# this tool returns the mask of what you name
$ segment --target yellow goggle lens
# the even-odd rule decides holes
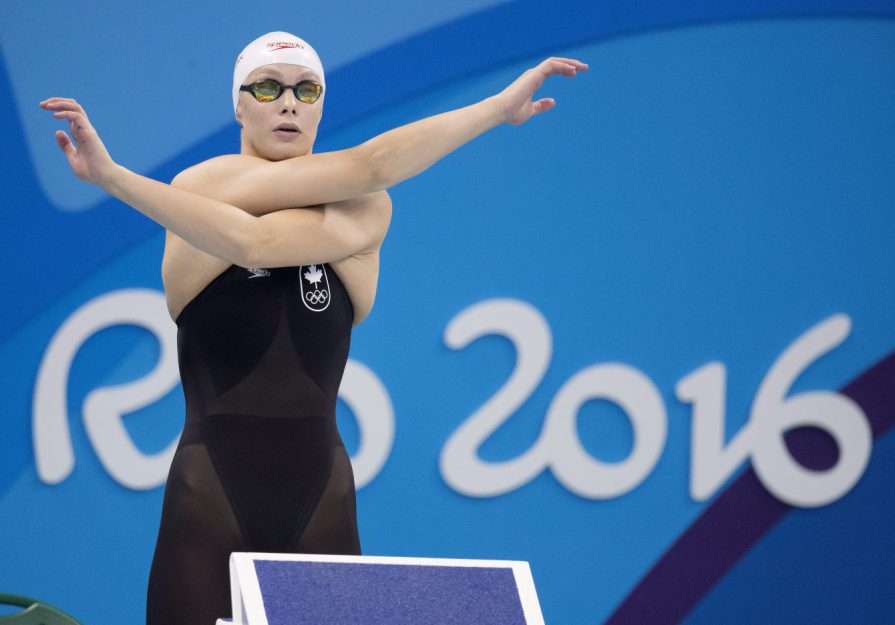
[[[256,99],[261,102],[269,102],[277,99],[282,92],[283,86],[277,82],[272,80],[254,82],[251,86],[252,93]],[[298,99],[303,102],[310,103],[316,102],[322,91],[322,86],[316,82],[310,81],[303,81],[295,87],[296,94]]]

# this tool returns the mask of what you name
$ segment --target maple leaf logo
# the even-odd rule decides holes
[[[318,269],[316,265],[311,265],[308,270],[303,274],[306,279],[311,283],[315,285],[320,282],[323,276],[322,270]]]

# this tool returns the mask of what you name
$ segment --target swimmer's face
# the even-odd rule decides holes
[[[285,89],[277,99],[269,102],[259,102],[249,92],[240,92],[236,115],[237,119],[242,126],[242,154],[249,154],[275,161],[311,153],[321,118],[325,91],[316,102],[310,104],[299,100],[292,89]],[[273,79],[283,85],[294,85],[304,80],[313,80],[319,83],[321,78],[312,70],[302,66],[281,63],[262,66],[251,72],[243,84],[248,85],[262,79]],[[290,124],[298,127],[297,133],[275,129],[283,124]]]

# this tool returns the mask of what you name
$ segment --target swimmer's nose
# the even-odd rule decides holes
[[[281,112],[297,114],[297,108],[300,103],[292,89],[286,89],[281,96],[282,104]]]

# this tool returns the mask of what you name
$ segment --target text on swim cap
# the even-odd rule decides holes
[[[304,46],[302,44],[293,42],[270,42],[265,45],[269,48],[273,48],[277,50],[285,48],[300,48],[304,49]]]

